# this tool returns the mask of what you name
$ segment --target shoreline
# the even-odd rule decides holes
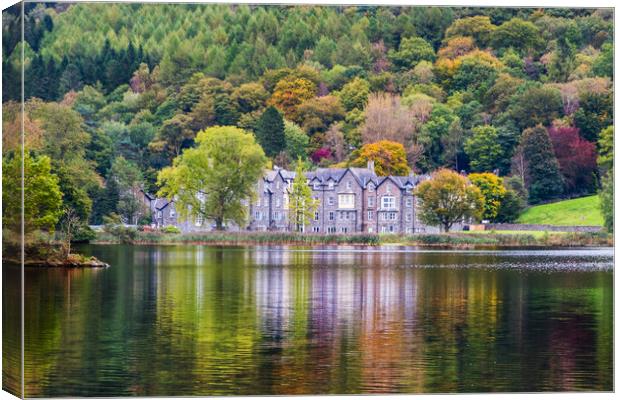
[[[292,246],[366,246],[370,247],[391,246],[411,246],[425,248],[464,249],[487,248],[522,248],[613,247],[613,235],[607,233],[577,232],[542,232],[538,235],[527,233],[468,233],[458,232],[434,234],[396,235],[372,235],[364,234],[342,235],[320,235],[274,232],[213,232],[194,234],[168,234],[157,232],[138,232],[136,236],[130,240],[122,240],[106,235],[101,235],[89,243],[103,245],[112,244],[147,245],[180,245],[246,246],[250,245],[275,246],[281,245]]]

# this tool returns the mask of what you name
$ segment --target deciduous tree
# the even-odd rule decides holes
[[[480,191],[484,199],[484,210],[482,214],[483,219],[492,221],[497,217],[502,203],[506,194],[506,190],[503,184],[503,179],[492,173],[487,172],[483,173],[474,173],[467,175],[470,182],[480,189]]]
[[[315,212],[318,207],[318,203],[312,198],[312,191],[307,182],[307,179],[304,173],[304,164],[300,157],[297,162],[296,173],[289,196],[289,220],[294,230],[298,232],[303,232],[313,217]]]
[[[415,189],[420,202],[419,218],[427,224],[440,227],[447,233],[455,223],[471,218],[477,220],[482,216],[484,205],[484,198],[479,188],[469,183],[467,178],[451,170],[441,169],[432,174],[431,179],[423,182]]]
[[[376,174],[380,176],[397,175],[409,175],[410,169],[407,163],[406,153],[404,147],[401,143],[385,140],[377,142],[364,145],[359,151],[359,155],[356,159],[352,161],[351,165],[362,167],[366,166],[368,161],[374,161],[375,169]]]
[[[473,135],[466,140],[464,149],[470,161],[470,165],[473,171],[480,172],[489,171],[493,171],[498,168],[503,155],[502,148],[498,140],[499,136],[496,128],[490,125],[485,125],[472,128]]]
[[[182,219],[190,217],[215,221],[216,229],[222,230],[227,223],[232,221],[241,227],[247,219],[246,202],[254,199],[256,181],[263,175],[267,160],[261,147],[256,143],[252,134],[235,127],[212,127],[200,132],[196,137],[197,147],[187,149],[174,160],[173,166],[164,168],[158,175],[158,184],[162,186],[158,194],[171,199],[175,197],[175,205]]]

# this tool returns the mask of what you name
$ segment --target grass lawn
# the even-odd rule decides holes
[[[536,238],[539,238],[545,235],[545,231],[533,231],[525,230],[527,231],[507,230],[492,230],[490,231],[459,231],[456,233],[473,234],[486,234],[509,235],[530,235]],[[554,231],[550,231],[546,234],[564,234],[567,232]]]
[[[545,224],[562,226],[573,225],[598,226],[603,226],[603,218],[600,211],[599,206],[600,201],[598,195],[591,196],[568,200],[531,207],[522,214],[516,222],[526,224]]]

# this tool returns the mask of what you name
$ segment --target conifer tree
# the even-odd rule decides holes
[[[264,112],[257,122],[255,134],[259,143],[263,148],[267,156],[273,157],[285,149],[286,141],[284,131],[284,121],[282,116],[278,110],[274,107],[270,106]]]
[[[521,142],[526,165],[525,178],[527,188],[528,187],[530,203],[536,203],[555,198],[561,195],[563,191],[563,179],[560,173],[559,164],[553,150],[552,144],[547,131],[541,124],[533,128],[529,128],[524,131],[522,135]]]

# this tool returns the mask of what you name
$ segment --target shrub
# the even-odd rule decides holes
[[[178,227],[170,225],[169,225],[162,228],[161,231],[168,234],[176,234],[181,233],[180,229]]]

